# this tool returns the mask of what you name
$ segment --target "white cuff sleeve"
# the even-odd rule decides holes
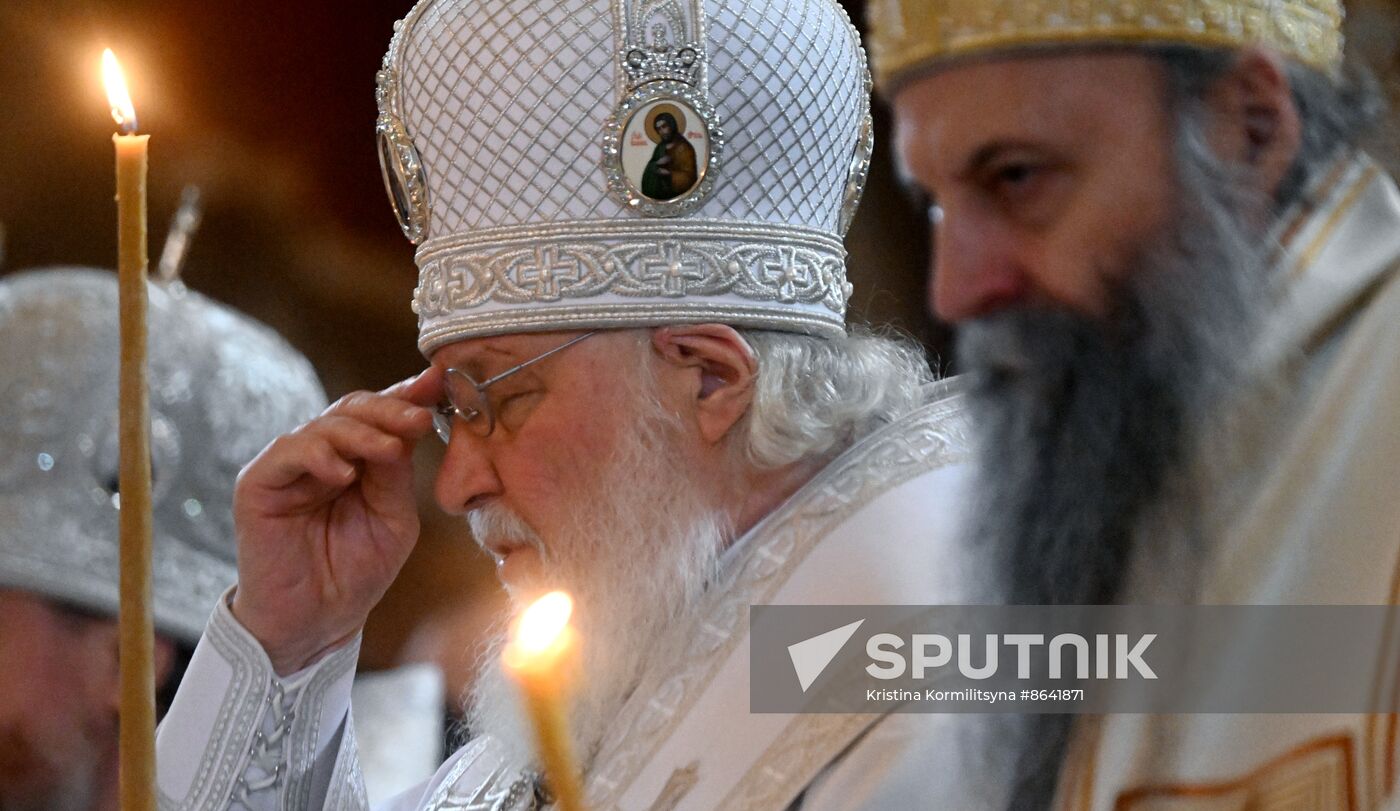
[[[312,811],[326,807],[350,809],[365,807],[349,721],[350,694],[359,647],[358,638],[296,674],[279,679],[260,644],[230,613],[226,594],[220,600],[195,651],[170,709],[157,732],[157,784],[161,811],[222,811],[231,807],[270,811]]]

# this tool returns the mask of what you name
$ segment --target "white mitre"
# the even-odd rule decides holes
[[[829,336],[843,334],[848,285],[842,240],[863,190],[872,145],[867,64],[858,35],[836,0],[559,0],[421,0],[397,26],[378,81],[380,155],[392,202],[407,236],[418,245],[419,282],[413,301],[424,354],[457,340],[502,333],[711,322]]]
[[[118,283],[114,273],[84,268],[56,268],[11,274],[0,281],[0,346],[6,347],[6,364],[0,371],[0,472],[0,587],[19,588],[115,617],[118,606]],[[269,441],[318,414],[326,398],[310,362],[271,329],[176,282],[149,284],[149,351],[153,533],[153,618],[159,631],[195,643],[217,599],[236,579],[232,502],[236,475]]]

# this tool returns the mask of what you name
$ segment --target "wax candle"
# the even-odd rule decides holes
[[[572,601],[566,593],[555,591],[540,597],[523,612],[503,653],[503,665],[522,693],[536,736],[537,750],[546,782],[560,811],[583,811],[582,789],[572,749],[565,706],[569,693],[577,642],[569,621],[572,611]]]
[[[152,518],[148,391],[146,375],[147,315],[147,135],[138,134],[134,108],[119,64],[110,49],[103,53],[103,74],[112,111],[121,132],[114,134],[117,187],[120,333],[119,413],[120,595],[119,614],[120,706],[120,807],[125,811],[155,811],[155,717],[153,648],[154,638],[151,599],[152,557]]]

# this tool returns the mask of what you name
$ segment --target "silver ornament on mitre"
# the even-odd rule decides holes
[[[831,336],[844,333],[848,296],[843,239],[864,187],[872,145],[867,64],[857,33],[836,0],[559,0],[421,0],[397,26],[378,78],[380,158],[393,207],[416,252],[420,275],[413,302],[425,355],[449,342],[490,334],[704,322]]]
[[[115,616],[118,601],[118,398],[119,346],[117,278],[113,273],[87,269],[63,268],[16,273],[0,280],[0,345],[5,346],[6,364],[0,371],[0,510],[0,586],[23,589]],[[325,406],[325,395],[308,361],[269,328],[176,283],[149,286],[149,368],[153,489],[153,613],[158,630],[183,640],[196,641],[219,595],[236,579],[231,495],[238,471],[272,439],[311,418]]]

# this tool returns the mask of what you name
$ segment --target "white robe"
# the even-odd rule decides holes
[[[1240,490],[1214,532],[1200,599],[1207,604],[1395,604],[1400,597],[1400,195],[1391,179],[1370,160],[1362,158],[1341,163],[1318,189],[1316,208],[1299,213],[1276,275],[1284,286],[1281,303],[1268,318],[1255,360],[1257,372],[1287,392],[1278,406],[1252,416],[1257,428],[1233,484]],[[1079,719],[1062,776],[1057,808],[1075,811],[1186,811],[1228,809],[1312,811],[1400,808],[1395,772],[1400,749],[1396,715],[1380,711],[1394,704],[1400,683],[1400,651],[1386,651],[1375,674],[1376,713],[1349,715],[1123,715]],[[1125,602],[1151,599],[1162,572],[1138,570]]]
[[[608,732],[584,782],[591,811],[759,811],[986,807],[1000,796],[1000,782],[962,779],[965,774],[986,772],[985,724],[970,715],[770,715],[749,713],[748,607],[753,604],[922,604],[962,602],[979,595],[976,557],[955,542],[965,505],[967,439],[961,394],[941,383],[921,410],[862,439],[738,541],[726,555],[724,579],[703,608],[688,650],[648,671]],[[158,777],[162,809],[224,809],[232,799],[255,809],[367,809],[348,716],[354,645],[287,679],[275,679],[263,651],[220,604],[158,736]],[[490,740],[478,740],[455,753],[431,780],[394,800],[387,809],[488,809],[498,805],[518,780],[502,771]]]

